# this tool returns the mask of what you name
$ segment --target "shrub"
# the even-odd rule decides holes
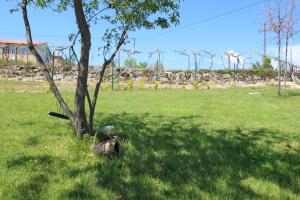
[[[0,59],[0,65],[32,65],[32,63],[30,62],[26,63],[21,61],[8,60],[4,59]]]
[[[129,80],[127,83],[127,88],[130,90],[134,89],[133,88],[133,80]]]
[[[102,92],[103,91],[107,91],[109,89],[110,85],[109,83],[103,83],[101,87]]]
[[[195,81],[192,83],[192,88],[198,90],[199,88],[199,83]]]
[[[144,79],[140,79],[138,83],[139,88],[140,90],[144,90],[145,88],[145,80]]]
[[[155,90],[158,90],[160,83],[159,81],[154,81],[153,85],[154,83],[154,86],[153,86]]]
[[[256,74],[259,76],[263,78],[268,78],[266,77],[270,78],[274,78],[276,75],[276,73],[271,69],[273,68],[261,68],[257,70]]]
[[[230,84],[229,88],[234,89],[237,87],[235,82],[234,82]]]
[[[52,90],[50,84],[47,84],[46,89],[46,93],[48,93],[52,92]]]
[[[207,89],[211,89],[212,87],[211,81],[210,83],[209,81],[205,83],[206,90]]]
[[[164,88],[167,90],[171,90],[173,88],[169,85],[168,85]]]

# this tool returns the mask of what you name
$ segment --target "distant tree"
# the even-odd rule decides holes
[[[261,66],[262,68],[267,69],[272,69],[273,68],[271,62],[271,58],[268,56],[263,56],[263,62]]]
[[[142,69],[146,69],[147,67],[147,63],[145,62],[140,62],[137,66],[137,68]]]
[[[132,0],[128,1],[122,0],[87,0],[83,1],[79,0],[17,0],[17,8],[10,11],[15,11],[21,8],[27,37],[27,43],[31,52],[36,58],[57,100],[64,112],[66,116],[70,121],[78,137],[82,138],[84,134],[89,134],[93,132],[94,117],[99,90],[103,79],[104,73],[107,67],[112,61],[121,47],[126,41],[128,36],[128,32],[143,28],[152,29],[156,27],[167,28],[172,24],[177,24],[179,20],[179,12],[178,12],[180,0]],[[33,44],[31,28],[27,10],[28,6],[33,6],[36,8],[51,8],[56,11],[61,12],[69,9],[73,10],[78,28],[78,32],[74,34],[70,35],[71,47],[78,66],[78,75],[75,96],[75,107],[73,112],[64,99],[51,76],[46,64],[43,61]],[[104,59],[101,71],[98,76],[98,80],[95,86],[95,90],[92,99],[87,88],[91,40],[91,36],[90,27],[100,20],[107,22],[102,25],[106,31],[102,38],[104,44],[103,51],[103,55]],[[80,56],[78,57],[74,49],[77,39],[80,38]],[[89,115],[87,118],[85,107],[86,98],[87,99],[89,108]]]
[[[257,61],[254,63],[252,63],[252,69],[255,70],[259,69],[261,66],[261,64]]]
[[[136,60],[133,58],[127,58],[124,62],[124,66],[127,68],[133,68],[135,66],[136,68],[137,65]]]
[[[273,69],[272,65],[271,64],[271,58],[268,56],[263,56],[263,61],[261,65],[257,60],[257,62],[252,64],[252,69],[256,70],[261,69]]]
[[[281,53],[282,47],[282,43],[284,40],[284,34],[286,31],[288,26],[290,9],[295,7],[291,6],[295,2],[292,0],[287,1],[283,0],[276,0],[270,2],[266,9],[266,14],[267,20],[268,30],[276,34],[277,49],[278,73],[278,84],[277,93],[279,97],[281,94],[281,82],[282,64]]]
[[[284,95],[286,92],[286,83],[288,67],[288,52],[290,41],[293,37],[296,32],[295,27],[298,20],[295,15],[296,4],[295,0],[289,0],[288,5],[286,12],[287,18],[284,31],[285,33],[285,41],[286,39],[285,48],[285,58],[284,77]],[[293,71],[293,69],[290,70]]]

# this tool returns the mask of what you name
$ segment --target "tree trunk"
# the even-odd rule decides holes
[[[288,48],[289,42],[288,33],[287,31],[286,43],[285,56],[285,60],[284,75],[284,96],[286,93],[286,86],[287,88],[286,82],[287,76],[288,60]]]
[[[87,92],[87,80],[88,76],[89,56],[91,44],[91,36],[88,24],[85,17],[83,9],[82,1],[74,0],[74,7],[76,19],[81,36],[81,49],[80,60],[78,68],[78,75],[76,91],[75,98],[75,110],[74,114],[75,114],[74,124],[75,132],[80,139],[84,134],[89,132],[89,129],[86,116],[85,107],[85,99]]]
[[[99,79],[96,85],[94,95],[92,104],[90,108],[89,123],[89,130],[92,131],[93,131],[94,127],[94,117],[96,106],[98,95],[101,85],[101,84],[103,80],[104,74],[107,67],[110,63],[112,61],[105,61],[103,65],[101,70]]]
[[[278,34],[278,86],[277,93],[279,97],[281,94],[281,32],[279,29]]]

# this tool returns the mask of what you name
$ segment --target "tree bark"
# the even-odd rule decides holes
[[[288,53],[289,39],[288,34],[289,34],[287,30],[286,44],[285,55],[285,60],[284,75],[284,91],[283,93],[285,96],[286,92],[286,86],[287,88],[286,82],[287,76],[288,60]]]
[[[88,24],[85,17],[83,9],[82,1],[78,0],[74,0],[74,7],[76,19],[81,36],[81,51],[78,69],[78,76],[76,89],[75,100],[75,116],[74,123],[76,134],[80,139],[84,134],[89,132],[89,129],[86,116],[85,107],[85,99],[87,92],[87,84],[88,72],[89,60],[89,56],[91,45],[91,36]]]
[[[30,26],[27,14],[27,8],[28,0],[22,0],[22,9],[24,22],[26,29],[27,39],[28,43],[28,47],[37,60],[44,73],[47,80],[56,98],[63,110],[66,115],[71,122],[78,138],[82,138],[85,133],[91,133],[93,130],[93,122],[97,99],[99,91],[106,67],[109,65],[114,58],[116,54],[124,43],[126,38],[128,27],[124,27],[124,29],[120,39],[117,45],[116,49],[109,59],[104,62],[96,88],[94,93],[93,102],[91,99],[88,92],[87,87],[88,71],[89,61],[89,57],[91,45],[91,36],[88,23],[84,14],[83,5],[81,0],[73,0],[75,15],[77,23],[81,37],[81,50],[80,59],[77,59],[78,63],[78,75],[75,98],[75,109],[74,113],[71,111],[61,95],[45,64],[35,48],[32,41]],[[87,97],[90,109],[89,124],[88,124],[86,115],[85,106],[85,97]],[[100,13],[107,8],[106,8],[98,12]],[[71,46],[71,47],[74,52],[73,46]],[[96,16],[96,13],[92,18]]]
[[[277,93],[279,97],[281,94],[281,30],[279,30],[277,34],[278,34],[278,86]]]

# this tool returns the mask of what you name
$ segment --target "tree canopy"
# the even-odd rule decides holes
[[[26,31],[28,47],[33,54],[37,59],[54,94],[57,100],[71,122],[78,137],[82,138],[84,134],[93,132],[93,119],[98,95],[101,84],[107,66],[111,63],[123,44],[127,42],[128,32],[137,30],[142,28],[151,29],[156,27],[167,28],[174,24],[178,24],[179,20],[179,6],[180,0],[89,0],[18,0],[20,1],[12,12],[22,8],[23,18]],[[43,9],[50,8],[56,12],[62,12],[70,9],[74,10],[77,26],[78,24],[78,32],[71,34],[69,38],[72,43],[70,48],[73,52],[75,58],[78,65],[78,74],[75,98],[75,107],[73,112],[64,100],[57,87],[50,75],[46,65],[40,57],[33,44],[30,23],[27,9],[28,5]],[[108,23],[99,23],[104,25],[106,30],[102,38],[105,46],[101,47],[103,51],[104,60],[101,71],[99,75],[99,79],[96,84],[93,96],[91,97],[87,88],[88,73],[91,42],[91,36],[90,27],[98,23],[100,20]],[[79,36],[81,40],[80,57],[77,56],[74,47]],[[87,97],[89,108],[89,121],[88,123],[85,109],[85,100]]]
[[[90,26],[99,23],[100,19],[107,22],[112,26],[106,27],[106,31],[102,38],[105,43],[104,50],[104,55],[108,55],[108,54],[112,47],[112,44],[117,44],[117,42],[120,38],[122,30],[127,29],[128,32],[137,30],[142,28],[149,29],[153,29],[157,27],[164,28],[162,29],[169,28],[172,24],[176,26],[179,22],[179,8],[180,0],[108,0],[83,0],[82,3],[85,16]],[[27,0],[29,6],[31,6],[42,9],[49,8],[56,12],[63,12],[74,7],[74,0]],[[22,3],[20,1],[13,10],[12,8],[11,11],[16,11],[21,7]],[[74,39],[77,34],[70,34],[70,40]]]

